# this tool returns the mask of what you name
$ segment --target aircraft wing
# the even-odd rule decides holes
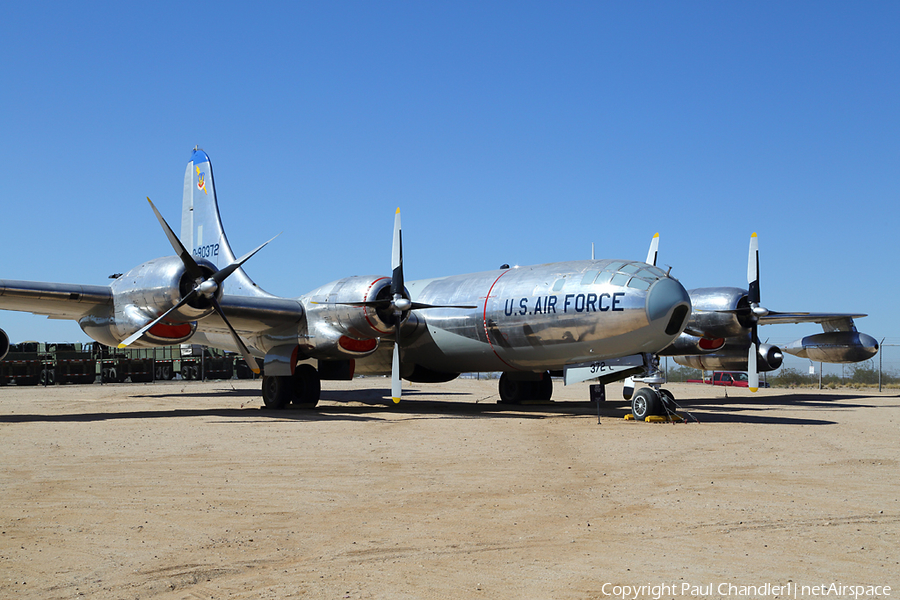
[[[238,331],[253,333],[294,325],[300,322],[304,315],[304,311],[300,302],[294,299],[275,297],[258,297],[226,295],[220,299],[220,305],[227,314],[229,319]],[[222,319],[213,319],[217,315],[212,315],[201,323],[201,331],[207,328],[212,324],[207,324],[206,320],[215,321]]]
[[[759,324],[771,324],[816,323],[821,324],[825,332],[836,331],[855,331],[853,319],[868,316],[864,314],[834,313],[792,313],[772,312],[767,315],[759,317]]]
[[[108,286],[100,286],[8,280],[0,280],[0,309],[28,312],[39,315],[44,315],[52,319],[72,319],[76,320],[98,308],[112,305],[112,292]]]
[[[85,315],[104,309],[113,310],[113,295],[110,287],[102,286],[7,280],[0,280],[0,309],[32,313],[54,319],[78,320]],[[294,324],[302,319],[304,312],[301,304],[294,299],[271,297],[247,297],[226,295],[222,297],[221,304],[233,317],[237,329],[244,332],[255,333]],[[215,319],[206,327],[217,329]]]

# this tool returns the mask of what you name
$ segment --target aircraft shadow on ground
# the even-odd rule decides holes
[[[0,423],[49,422],[87,422],[113,420],[205,417],[225,417],[231,422],[251,423],[268,421],[273,419],[299,421],[379,421],[387,414],[403,414],[405,419],[486,418],[538,419],[597,415],[597,404],[586,401],[566,401],[527,405],[500,405],[491,397],[479,402],[456,401],[452,398],[470,396],[459,392],[407,389],[400,404],[393,404],[388,389],[324,390],[320,398],[324,403],[313,409],[288,408],[284,410],[270,410],[258,405],[260,390],[230,388],[206,392],[178,391],[155,394],[130,395],[135,399],[190,399],[216,397],[226,399],[248,398],[254,401],[252,405],[238,408],[169,408],[100,413],[77,413],[52,415],[26,414],[0,415]],[[831,395],[800,394],[791,396],[727,397],[677,400],[683,409],[682,413],[690,413],[701,423],[734,423],[800,425],[834,425],[837,421],[820,419],[791,417],[777,413],[782,408],[821,410],[875,408],[874,404],[836,402],[859,399],[860,395]],[[602,418],[622,418],[631,412],[630,402],[618,398],[602,402],[599,411]]]
[[[382,421],[382,415],[403,414],[408,419],[437,418],[496,418],[539,419],[590,414],[595,406],[585,402],[570,402],[529,405],[502,405],[491,400],[479,403],[454,401],[444,398],[469,396],[465,393],[404,390],[404,400],[399,404],[394,404],[390,396],[390,390],[368,389],[353,390],[322,391],[321,401],[341,404],[321,404],[313,409],[288,407],[283,410],[271,410],[257,404],[235,408],[167,408],[112,412],[75,413],[47,415],[37,414],[18,414],[0,415],[0,423],[55,422],[87,422],[116,420],[206,417],[224,417],[230,422],[252,423],[273,420],[316,421]],[[192,392],[128,395],[134,399],[188,399],[217,397],[224,398],[246,398],[259,399],[259,390],[222,389],[204,393]],[[435,399],[423,400],[422,396]]]
[[[812,413],[823,410],[833,411],[866,408],[884,408],[884,405],[856,402],[845,402],[865,398],[858,394],[834,395],[821,395],[805,393],[779,396],[724,396],[712,398],[690,399],[677,399],[685,412],[691,412],[700,422],[713,423],[744,423],[806,425],[837,425],[837,421],[820,419],[791,417],[780,415],[779,411],[786,408],[808,410]]]

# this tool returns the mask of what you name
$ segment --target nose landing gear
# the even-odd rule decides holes
[[[652,354],[647,362],[647,376],[631,378],[626,382],[625,390],[634,389],[634,383],[639,382],[649,386],[638,389],[631,398],[632,402],[632,412],[634,420],[645,421],[651,417],[661,417],[666,420],[679,421],[686,421],[678,412],[681,409],[676,402],[673,394],[668,390],[661,387],[666,381],[666,377],[659,368],[659,357]],[[692,420],[697,421],[691,414],[684,411]]]

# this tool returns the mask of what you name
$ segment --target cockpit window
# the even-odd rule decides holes
[[[589,285],[593,283],[600,271],[593,270],[591,271],[587,271],[582,278],[581,285]]]
[[[663,277],[665,277],[665,273],[660,269],[651,266],[651,267],[642,269],[635,275],[638,277],[654,280]]]
[[[642,279],[639,279],[635,277],[628,282],[627,287],[639,290],[646,290],[650,288],[650,283]]]
[[[613,285],[624,286],[639,290],[648,290],[653,283],[659,279],[667,276],[665,272],[657,267],[637,262],[611,261],[598,275],[596,271],[589,271],[584,274],[581,283],[583,285],[601,285],[608,282]]]

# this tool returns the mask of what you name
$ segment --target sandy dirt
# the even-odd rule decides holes
[[[647,424],[624,420],[629,410],[615,385],[598,421],[596,406],[586,402],[587,385],[556,388],[553,405],[506,408],[497,404],[496,381],[461,380],[441,385],[408,385],[400,407],[389,406],[387,379],[374,378],[326,383],[317,410],[262,410],[256,381],[0,388],[0,598],[61,598],[617,598],[625,594],[618,586],[673,586],[639,591],[637,597],[815,597],[811,585],[892,586],[857,594],[859,598],[900,596],[900,401],[896,392],[729,390],[686,384],[668,386],[700,424]],[[751,594],[743,586],[808,586],[804,593]]]

